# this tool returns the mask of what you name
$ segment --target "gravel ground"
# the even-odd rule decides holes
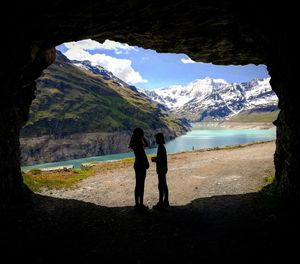
[[[169,169],[168,178],[171,207],[163,211],[150,210],[144,213],[134,212],[133,205],[134,174],[132,166],[114,170],[91,177],[81,182],[78,187],[71,190],[45,191],[41,194],[33,194],[27,202],[2,214],[0,220],[0,246],[2,258],[11,263],[162,263],[257,263],[257,261],[265,263],[292,263],[298,256],[298,244],[294,242],[300,237],[298,210],[281,205],[279,198],[275,193],[274,185],[265,186],[262,192],[256,192],[264,186],[265,171],[273,168],[274,141],[236,149],[188,153],[169,155]],[[146,180],[145,200],[150,206],[157,202],[158,194],[156,186],[157,180],[152,163]]]
[[[171,205],[184,205],[197,198],[207,197],[219,195],[239,194],[256,192],[262,188],[265,184],[264,178],[266,175],[266,171],[274,169],[273,158],[273,154],[275,150],[275,142],[268,142],[259,144],[249,145],[241,148],[217,150],[201,152],[191,152],[172,154],[168,156],[169,169],[167,177],[170,195],[170,201]],[[124,206],[131,206],[134,202],[133,192],[135,183],[133,166],[129,165],[123,168],[107,171],[88,178],[80,183],[76,188],[65,190],[43,190],[40,194],[61,198],[75,199],[100,205],[109,207]],[[151,207],[156,203],[158,198],[157,177],[155,170],[155,163],[152,163],[147,173],[145,188],[145,203]]]

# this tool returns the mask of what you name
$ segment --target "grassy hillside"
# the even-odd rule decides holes
[[[262,122],[269,123],[273,122],[277,118],[279,111],[278,109],[277,111],[269,112],[244,112],[232,117],[227,121],[236,122]]]
[[[175,119],[168,116],[160,111],[155,103],[140,95],[128,86],[122,86],[111,79],[104,78],[100,75],[96,75],[88,71],[75,66],[63,55],[57,51],[57,59],[43,74],[37,81],[37,88],[36,97],[31,106],[29,120],[21,132],[21,136],[28,137],[46,135],[65,135],[84,132],[101,132],[124,131],[130,131],[135,127],[141,127],[145,129],[182,126]]]

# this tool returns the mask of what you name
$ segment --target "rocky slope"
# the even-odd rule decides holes
[[[128,85],[101,67],[93,67],[88,61],[82,62],[71,62],[58,51],[56,61],[46,70],[40,78],[36,80],[37,84],[36,97],[31,106],[29,120],[21,132],[21,147],[22,165],[29,165],[36,163],[56,161],[91,156],[128,151],[128,138],[134,127],[143,127],[151,138],[156,132],[163,131],[168,139],[173,138],[186,132],[188,129],[184,121],[169,116],[164,107],[138,92],[135,87]]]
[[[148,96],[152,99],[166,106],[177,116],[184,117],[192,121],[206,121],[211,120],[218,121],[227,119],[240,113],[269,112],[276,111],[278,98],[269,84],[270,78],[260,79],[256,79],[249,82],[241,83],[229,83],[221,79],[214,79],[207,77],[208,78],[195,80],[186,85],[177,85],[161,89],[150,90],[140,90],[140,92]]]
[[[27,165],[65,160],[77,159],[86,157],[120,153],[129,152],[130,150],[128,146],[131,134],[128,132],[100,132],[98,133],[78,133],[61,137],[50,136],[46,135],[38,137],[21,138],[21,144],[23,164]],[[159,131],[163,132],[167,141],[171,140],[185,132],[186,131],[181,131],[171,130],[167,128],[161,128]],[[158,131],[158,130],[149,129],[145,131],[145,135],[148,140],[151,147],[155,147],[154,136]]]

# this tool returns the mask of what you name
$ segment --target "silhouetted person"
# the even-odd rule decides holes
[[[135,128],[131,137],[130,143],[129,146],[134,152],[135,158],[134,167],[136,180],[135,193],[134,191],[135,197],[135,210],[139,211],[143,211],[148,209],[148,207],[143,204],[144,192],[144,187],[146,175],[146,171],[149,167],[149,164],[144,148],[148,146],[147,140],[144,137],[144,131],[140,128]]]
[[[165,143],[164,136],[162,133],[158,133],[155,135],[156,143],[158,144],[157,155],[156,157],[152,157],[151,161],[156,162],[156,169],[158,176],[158,181],[159,199],[158,203],[152,208],[156,209],[162,209],[166,207],[169,207],[169,195],[167,183],[166,179],[166,175],[168,170],[167,159],[167,153],[164,145]]]

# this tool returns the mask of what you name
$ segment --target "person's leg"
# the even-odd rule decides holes
[[[161,204],[163,203],[164,193],[164,178],[163,176],[165,175],[161,174],[158,174],[158,182],[159,198],[159,203]]]
[[[139,204],[139,197],[140,189],[139,191],[140,187],[140,181],[139,170],[135,168],[135,172],[136,182],[134,194],[135,194],[135,205],[138,206]]]
[[[140,204],[143,205],[144,193],[144,189],[146,174],[146,168],[145,170],[141,170],[140,173],[139,177],[140,175]]]
[[[159,196],[159,200],[157,204],[153,206],[153,209],[161,210],[164,209],[163,203],[164,191],[164,185],[163,176],[162,174],[158,174],[158,184]]]
[[[169,193],[166,179],[166,175],[164,175],[164,205],[169,206]]]

